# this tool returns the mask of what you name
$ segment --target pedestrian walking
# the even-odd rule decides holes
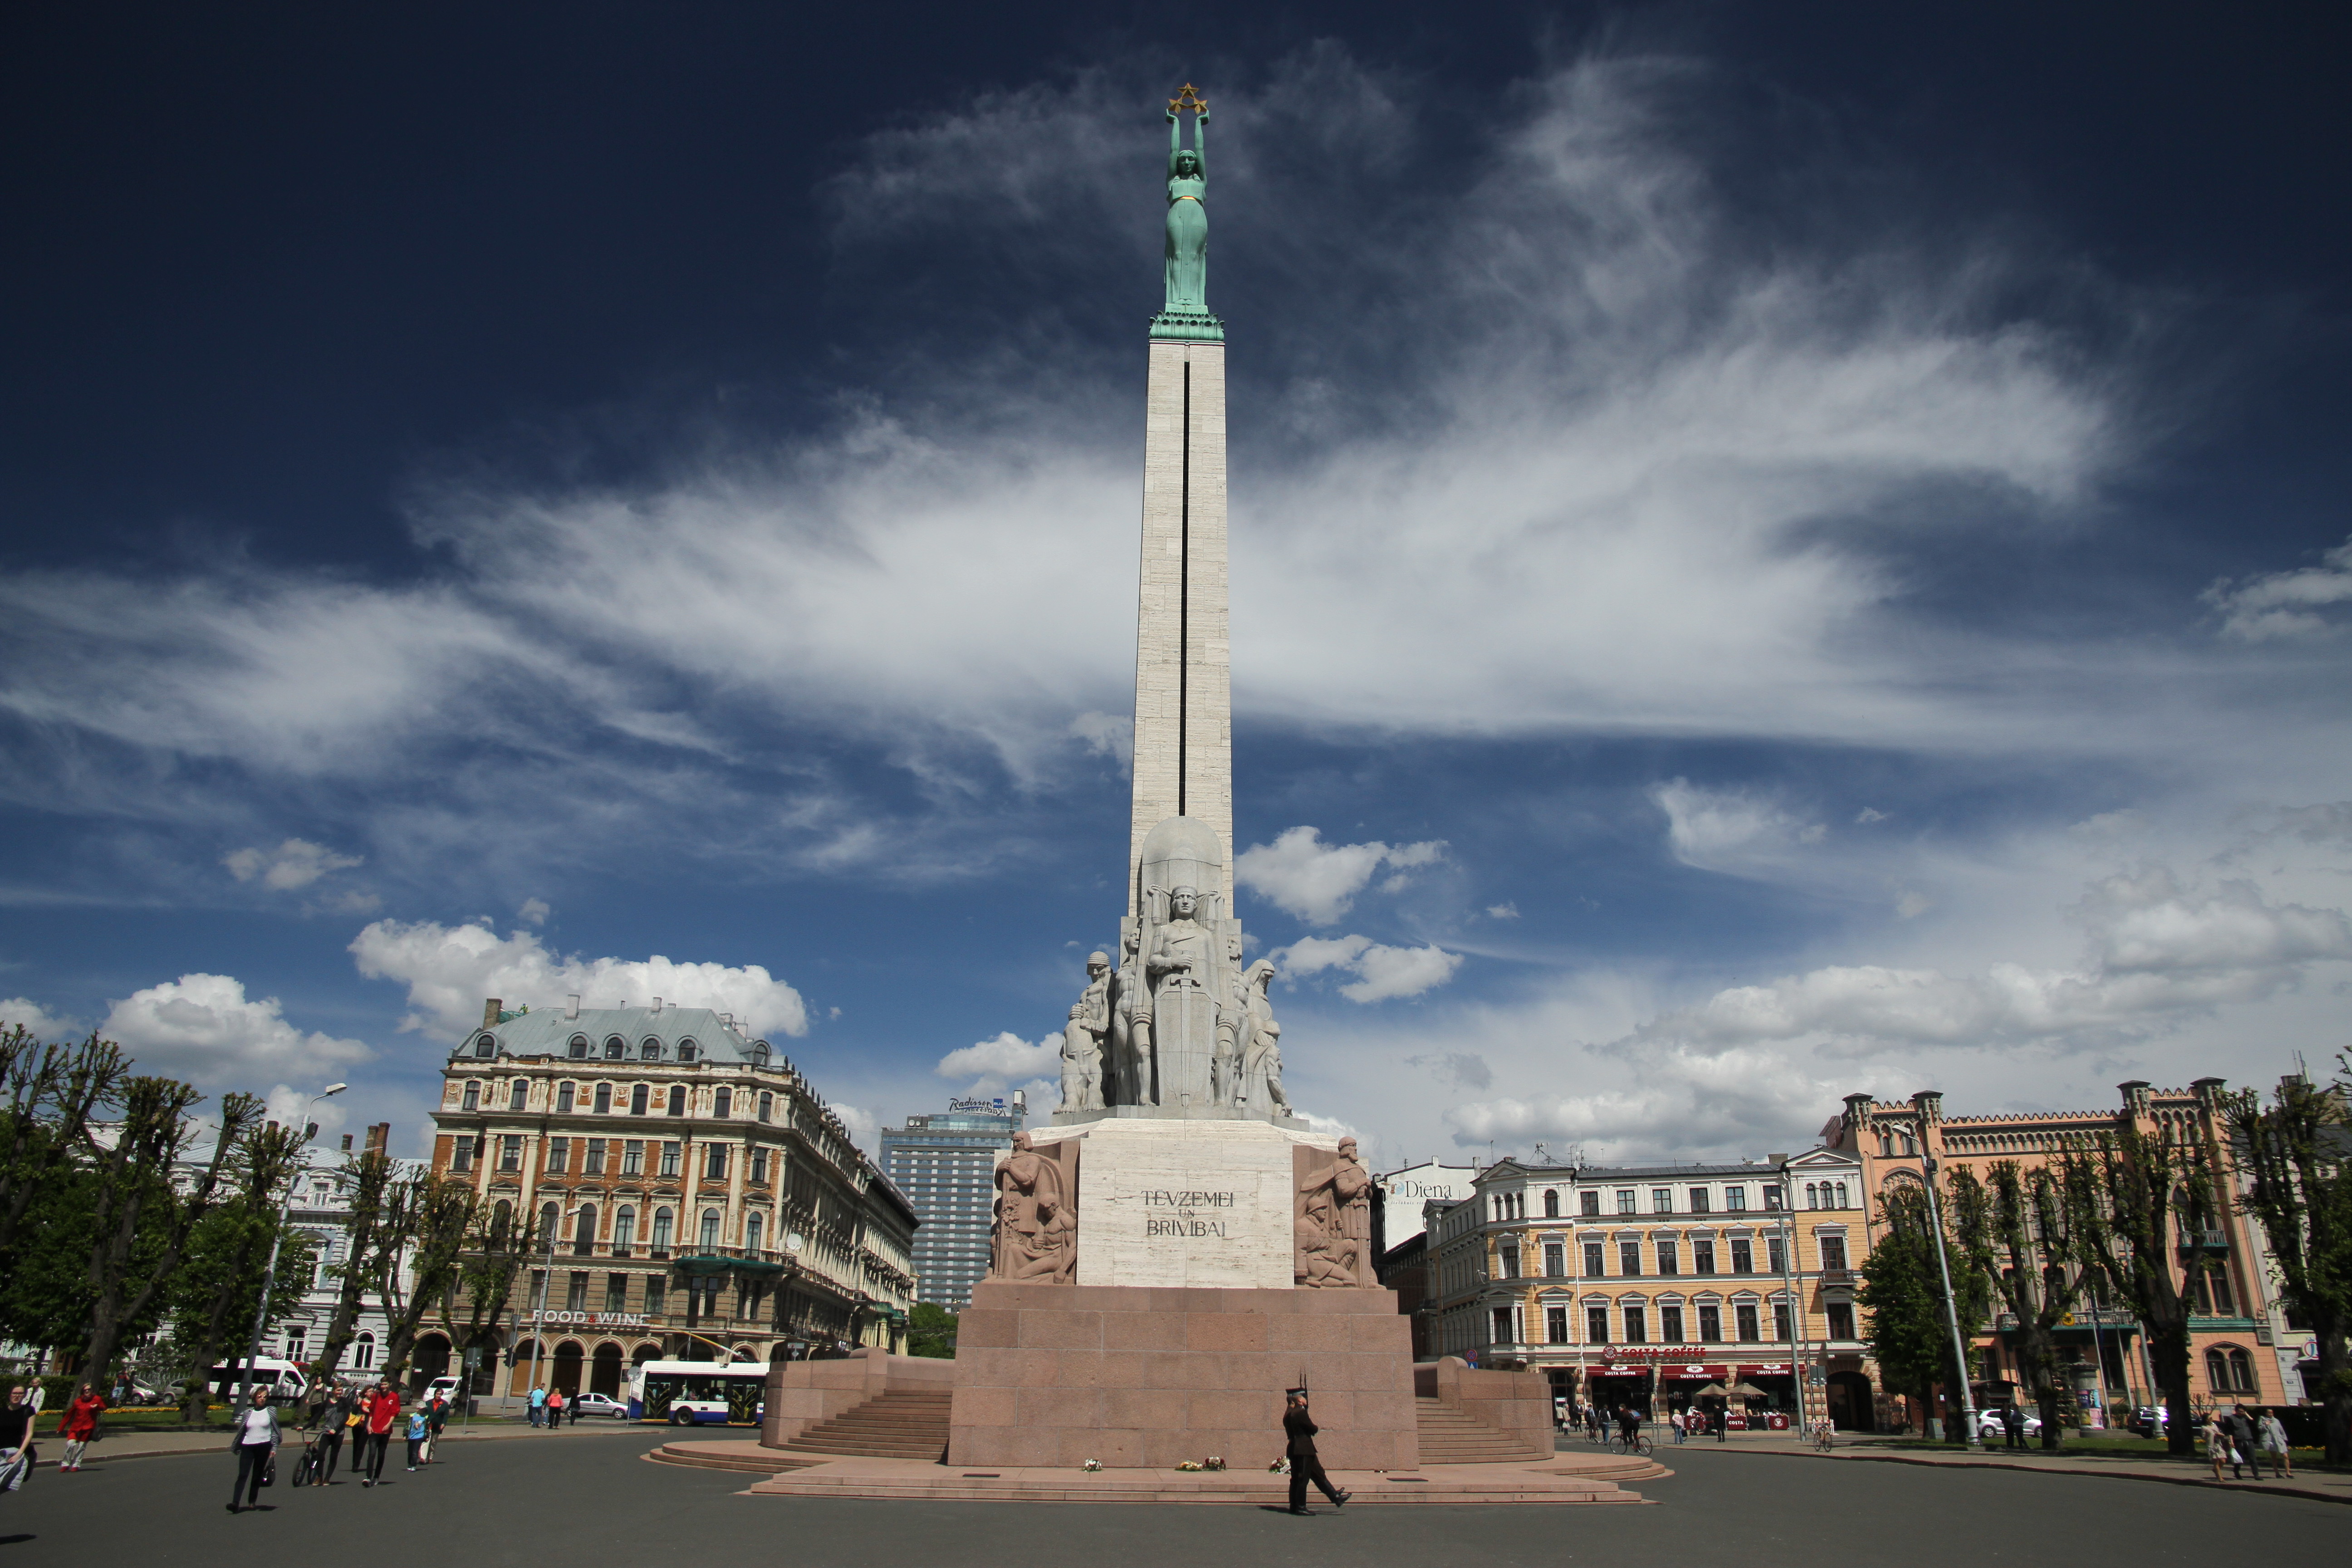
[[[550,1389],[547,1396],[545,1411],[550,1430],[560,1428],[562,1423],[563,1413],[567,1401],[560,1385]]]
[[[270,1465],[281,1439],[278,1414],[270,1403],[271,1390],[266,1385],[252,1388],[250,1407],[239,1415],[233,1432],[233,1447],[237,1458],[236,1482],[226,1509],[233,1513],[257,1504],[259,1490],[271,1480]]]
[[[2256,1433],[2253,1422],[2242,1404],[2233,1405],[2224,1418],[2229,1430],[2233,1450],[2233,1466],[2240,1464],[2254,1468],[2255,1479],[2260,1479],[2259,1463],[2256,1458]]]
[[[85,1382],[79,1385],[75,1397],[60,1417],[59,1433],[67,1440],[59,1467],[60,1473],[79,1471],[87,1445],[96,1438],[100,1415],[107,1406],[92,1383]]]
[[[434,1462],[451,1407],[450,1402],[436,1390],[428,1406],[428,1436],[424,1453],[424,1462],[428,1467]]]
[[[544,1424],[548,1396],[548,1392],[544,1385],[536,1385],[530,1391],[528,1400],[530,1424],[534,1427],[540,1427]]]
[[[405,1436],[407,1447],[407,1472],[414,1473],[418,1469],[422,1459],[422,1454],[430,1434],[429,1415],[424,1408],[420,1407],[409,1413],[407,1419]]]
[[[318,1485],[331,1484],[346,1436],[358,1421],[356,1403],[348,1388],[332,1392],[323,1408],[317,1426],[317,1438],[320,1451],[320,1469]],[[359,1456],[353,1455],[355,1468]]]
[[[363,1488],[372,1488],[379,1483],[386,1458],[392,1428],[399,1414],[402,1402],[399,1394],[391,1387],[388,1380],[381,1379],[365,1399],[362,1445],[365,1470]]]
[[[1335,1508],[1343,1507],[1351,1493],[1334,1488],[1319,1461],[1313,1438],[1319,1429],[1310,1419],[1307,1389],[1302,1387],[1286,1390],[1283,1422],[1290,1479],[1288,1512],[1304,1516],[1312,1512],[1306,1505],[1307,1483],[1311,1480]]]
[[[2231,1462],[2234,1457],[2229,1433],[2223,1421],[2217,1416],[2209,1421],[2207,1431],[2207,1452],[2216,1483],[2222,1480],[2221,1469],[2224,1464]]]
[[[2283,1422],[2275,1412],[2265,1410],[2261,1416],[2259,1431],[2260,1443],[2259,1453],[2270,1460],[2275,1478],[2292,1478],[2291,1446]],[[2257,1479],[2261,1477],[2259,1463],[2256,1468]]]
[[[5,1407],[0,1407],[0,1493],[18,1490],[32,1469],[37,1456],[32,1441],[37,1410],[28,1401],[26,1388],[19,1384],[10,1389]]]

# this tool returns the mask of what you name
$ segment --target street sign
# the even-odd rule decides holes
[[[482,1360],[482,1352],[479,1346],[466,1348],[462,1359],[463,1364],[469,1372],[478,1369]]]

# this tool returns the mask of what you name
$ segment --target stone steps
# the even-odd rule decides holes
[[[816,1458],[796,1458],[762,1447],[753,1440],[710,1442],[677,1442],[665,1444],[644,1456],[651,1462],[689,1468],[706,1468],[770,1476],[823,1462]]]
[[[892,1389],[833,1418],[807,1429],[772,1452],[789,1455],[940,1460],[947,1450],[952,1391],[945,1389]]]
[[[1180,1503],[1281,1509],[1287,1504],[1287,1479],[1265,1472],[1184,1474],[1128,1470],[1092,1473],[1024,1468],[966,1472],[938,1466],[899,1468],[845,1461],[771,1478],[747,1488],[747,1495],[851,1498],[874,1500]],[[1347,1474],[1336,1479],[1352,1490],[1350,1506],[1457,1506],[1492,1504],[1640,1505],[1647,1500],[1611,1481],[1584,1475],[1559,1475],[1516,1468],[1423,1476]],[[1329,1511],[1328,1503],[1316,1493],[1309,1504],[1319,1511]]]
[[[1551,1457],[1512,1436],[1471,1418],[1431,1397],[1415,1397],[1415,1410],[1421,1463],[1425,1466],[1480,1464],[1545,1460]]]

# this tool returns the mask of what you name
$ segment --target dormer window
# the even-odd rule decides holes
[[[677,1049],[677,1059],[682,1063],[693,1062],[698,1059],[698,1051],[696,1042],[689,1038],[679,1041]]]
[[[494,1036],[486,1032],[478,1037],[475,1043],[475,1054],[478,1058],[488,1059],[495,1056],[497,1048],[497,1041]]]
[[[751,1059],[754,1066],[766,1067],[770,1063],[772,1048],[769,1042],[762,1039],[752,1043],[750,1049]]]
[[[568,1053],[571,1059],[586,1059],[590,1053],[590,1041],[583,1036],[573,1036],[569,1043]]]
[[[625,1058],[625,1042],[618,1036],[609,1037],[604,1043],[604,1053],[605,1059],[618,1061]]]
[[[646,1061],[657,1061],[660,1057],[660,1042],[656,1039],[649,1037],[641,1042],[640,1050],[640,1059]]]

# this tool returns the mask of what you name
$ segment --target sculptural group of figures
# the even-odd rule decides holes
[[[1028,1132],[1015,1132],[1011,1153],[997,1163],[994,1174],[995,1197],[992,1219],[991,1277],[1026,1283],[1066,1284],[1074,1281],[1076,1258],[1076,1211],[1075,1195],[1066,1190],[1062,1166],[1036,1152]]]
[[[1291,1110],[1281,1082],[1280,1027],[1269,1003],[1275,967],[1264,959],[1244,966],[1239,921],[1218,917],[1215,897],[1186,886],[1146,890],[1144,915],[1122,922],[1122,960],[1115,972],[1106,952],[1089,954],[1087,986],[1071,1008],[1063,1032],[1061,1110],[1084,1111],[1125,1106],[1217,1109],[1237,1117],[1286,1117]]]

